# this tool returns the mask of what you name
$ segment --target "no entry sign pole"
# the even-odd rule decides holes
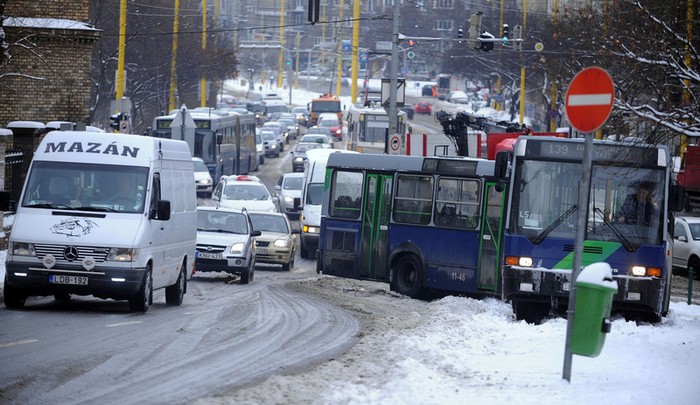
[[[582,261],[582,248],[585,236],[589,198],[590,183],[593,148],[593,132],[602,126],[608,118],[611,112],[614,99],[614,86],[610,75],[603,69],[599,67],[589,67],[576,74],[572,80],[567,91],[565,101],[567,115],[572,126],[579,132],[583,132],[585,137],[580,185],[578,199],[577,225],[575,234],[574,251],[567,316],[567,327],[563,373],[563,378],[570,382],[572,363],[572,353],[570,347],[570,342],[573,329],[574,310],[576,295],[576,280],[581,269]]]

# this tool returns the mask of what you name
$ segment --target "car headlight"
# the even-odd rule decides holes
[[[270,146],[271,149],[276,149],[277,147],[277,145],[275,144],[273,144],[271,145]]]
[[[203,180],[199,180],[198,183],[202,185],[207,185],[211,184],[211,180],[209,179],[201,179]]]
[[[108,253],[106,259],[108,261],[131,262],[136,261],[140,254],[140,249],[136,248],[111,248]]]
[[[283,239],[278,239],[274,241],[273,246],[278,247],[287,247],[287,239],[285,238]]]
[[[305,160],[301,157],[295,157],[294,160],[296,162],[302,163]]]
[[[9,249],[13,255],[24,256],[35,256],[36,254],[35,249],[33,243],[17,242],[9,242]]]
[[[241,242],[237,242],[237,243],[232,244],[230,248],[230,252],[233,254],[242,254],[245,248],[245,243]]]
[[[289,196],[284,196],[284,201],[289,204],[293,203],[293,197]]]

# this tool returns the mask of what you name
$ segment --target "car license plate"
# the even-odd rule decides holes
[[[222,258],[222,254],[220,253],[197,252],[197,257],[204,259],[210,259],[221,260]]]
[[[49,275],[49,282],[53,284],[59,284],[80,285],[88,285],[88,277],[79,276],[59,275]]]
[[[259,254],[264,255],[268,255],[268,249],[266,248],[256,248],[256,253]]]

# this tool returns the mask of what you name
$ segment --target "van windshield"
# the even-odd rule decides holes
[[[140,213],[144,211],[148,174],[148,167],[89,164],[64,162],[52,162],[34,161],[32,166],[22,200],[21,206],[29,208],[46,208],[129,213]]]

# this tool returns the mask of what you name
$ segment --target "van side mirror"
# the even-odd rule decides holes
[[[294,200],[294,208],[297,209],[301,208],[301,198],[297,197],[295,197]]]
[[[157,203],[157,208],[155,211],[151,211],[150,218],[148,219],[154,219],[159,220],[166,221],[170,219],[171,205],[170,201],[166,200],[159,200]]]

